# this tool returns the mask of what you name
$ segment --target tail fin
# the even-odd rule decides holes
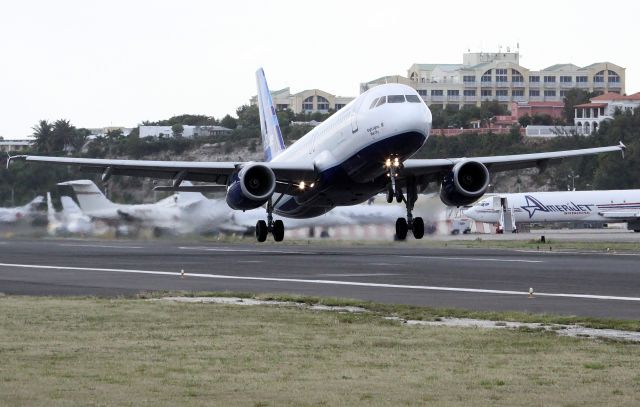
[[[259,110],[262,139],[264,151],[264,157],[265,161],[270,161],[285,149],[281,131],[278,121],[276,112],[266,80],[264,72],[261,67],[256,73],[257,86],[258,90],[258,106]]]
[[[80,208],[72,198],[68,196],[63,196],[60,197],[60,199],[62,207],[62,211],[66,213],[67,214],[82,214],[82,212]]]
[[[117,207],[118,206],[106,198],[106,197],[92,181],[88,180],[76,180],[74,181],[69,181],[60,183],[57,185],[70,185],[73,189],[78,201],[81,210],[86,213]]]

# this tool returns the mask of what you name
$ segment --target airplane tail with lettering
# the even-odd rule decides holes
[[[57,185],[67,185],[71,186],[75,193],[80,207],[83,211],[88,213],[101,210],[117,207],[117,205],[110,201],[95,184],[95,183],[89,180],[75,180],[60,183]]]
[[[256,73],[256,77],[258,93],[257,98],[259,111],[262,140],[264,151],[264,161],[270,161],[283,151],[285,150],[285,147],[280,127],[278,121],[275,107],[268,87],[263,69],[261,67]]]

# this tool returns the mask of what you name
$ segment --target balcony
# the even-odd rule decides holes
[[[521,81],[512,81],[511,83],[513,88],[524,88],[525,86],[525,82]]]
[[[513,101],[518,102],[524,102],[528,100],[525,96],[514,96],[512,97]]]
[[[467,87],[477,87],[478,83],[474,81],[475,82],[464,82],[464,86]]]
[[[459,95],[448,95],[447,97],[448,101],[459,101],[461,99]]]
[[[464,101],[467,102],[476,102],[478,99],[478,97],[476,96],[464,96]]]
[[[590,83],[588,82],[576,82],[574,85],[574,87],[584,89],[584,88],[588,88],[590,87]]]
[[[501,81],[499,82],[495,82],[495,86],[504,88],[505,87],[509,87],[511,84],[511,82],[507,81]]]
[[[576,84],[573,82],[560,82],[560,87],[563,88],[572,88],[576,87]]]
[[[498,96],[496,97],[498,101],[509,101],[510,99],[510,97],[508,96]]]
[[[431,102],[442,102],[446,100],[446,97],[441,95],[440,96],[436,96],[432,95],[430,98]]]
[[[544,87],[547,88],[556,88],[557,86],[557,82],[544,82]]]

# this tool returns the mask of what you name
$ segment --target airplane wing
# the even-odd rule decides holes
[[[131,160],[35,156],[27,155],[20,155],[9,158],[13,160],[20,160],[53,164],[80,166],[83,171],[102,173],[104,181],[112,175],[123,175],[165,179],[183,180],[203,182],[210,182],[221,185],[226,185],[229,177],[248,163],[244,162],[207,162],[173,161]],[[260,162],[260,164],[267,166],[274,172],[277,181],[276,192],[289,192],[290,186],[296,185],[301,181],[313,182],[317,176],[315,167],[312,162],[289,163],[273,162]]]
[[[537,167],[543,170],[549,163],[554,163],[566,158],[598,154],[600,153],[620,151],[624,153],[626,146],[620,142],[618,146],[612,146],[562,151],[539,153],[497,156],[452,158],[442,159],[412,159],[406,160],[403,164],[403,173],[419,176],[434,177],[452,169],[457,163],[469,160],[480,162],[486,166],[491,173],[526,168]]]

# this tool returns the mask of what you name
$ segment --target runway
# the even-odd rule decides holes
[[[510,310],[570,315],[635,319],[640,318],[640,255],[593,253],[479,249],[433,248],[402,244],[276,244],[153,241],[45,240],[7,240],[0,242],[0,292],[7,294],[43,295],[93,295],[108,296],[131,295],[143,291],[170,290],[284,293],[366,299],[380,302],[484,310]],[[534,288],[535,298],[528,298],[529,287]]]

